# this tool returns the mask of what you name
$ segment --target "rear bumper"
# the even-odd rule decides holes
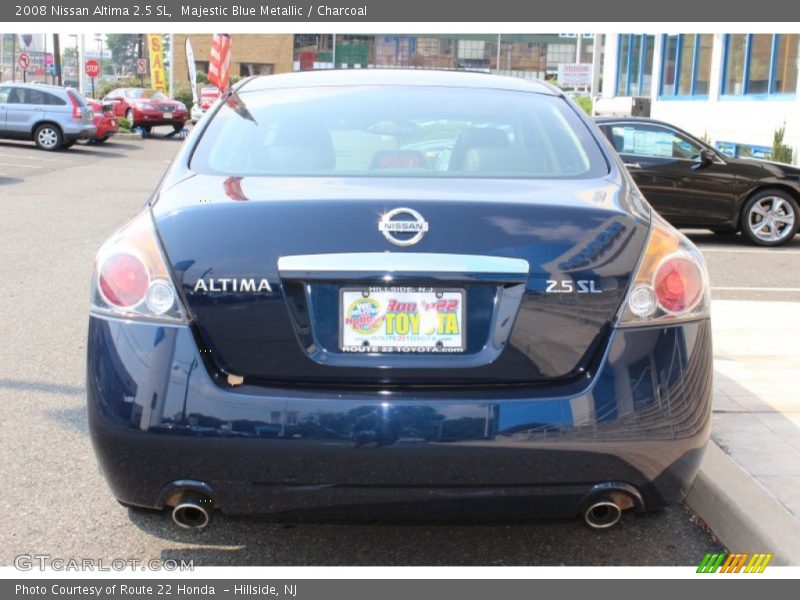
[[[539,515],[564,516],[577,513],[579,501],[598,483],[618,480],[638,488],[648,510],[681,501],[695,477],[710,430],[712,359],[709,321],[703,321],[662,328],[615,331],[596,374],[563,387],[487,388],[429,391],[411,389],[379,391],[242,386],[230,389],[214,381],[206,370],[189,328],[94,317],[90,317],[87,386],[91,437],[101,468],[117,499],[129,504],[160,508],[173,481],[197,480],[210,486],[218,507],[227,513],[258,512],[348,504],[369,505],[398,501],[467,500],[489,510],[529,505],[531,498],[540,500]]]
[[[134,111],[134,125],[147,125],[151,126],[176,125],[181,125],[185,123],[189,116],[187,112],[175,113],[171,118],[165,119],[162,111],[142,111],[138,109]]]
[[[63,132],[64,139],[68,141],[75,141],[79,139],[87,139],[85,138],[94,139],[97,130],[96,127],[93,123],[92,125],[74,126],[68,129],[65,128]]]
[[[96,131],[95,138],[106,138],[114,135],[119,131],[119,126],[116,121],[116,119],[107,119],[96,122]]]

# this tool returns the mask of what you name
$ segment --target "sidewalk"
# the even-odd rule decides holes
[[[713,301],[712,314],[715,377],[714,386],[712,439],[736,462],[800,521],[800,303],[726,300]]]
[[[714,345],[713,441],[708,445],[700,471],[687,497],[687,505],[707,523],[718,538],[732,552],[756,552],[775,553],[771,564],[800,566],[800,302],[712,300],[712,322]]]

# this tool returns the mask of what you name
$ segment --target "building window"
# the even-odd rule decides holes
[[[619,55],[617,75],[617,85],[616,96],[650,96],[655,36],[651,35],[639,35],[629,34],[619,36]]]
[[[704,98],[708,96],[709,89],[713,35],[709,34],[664,35],[660,96],[665,97],[693,97]]]
[[[262,63],[240,63],[239,76],[242,77],[246,77],[258,75],[271,75],[274,71],[274,64]]]
[[[724,70],[722,81],[722,94],[727,96],[756,95],[768,96],[777,95],[795,95],[797,88],[798,66],[798,50],[800,46],[800,34],[732,34],[725,36],[725,49]]]

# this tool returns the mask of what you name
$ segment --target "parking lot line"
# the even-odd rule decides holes
[[[19,164],[21,163],[14,163],[0,162],[0,165],[11,167],[19,168],[23,168],[41,169],[45,167],[38,165],[33,165],[25,163]]]
[[[21,155],[5,156],[0,153],[0,158],[6,158],[13,159],[11,158],[30,160],[50,162],[52,161],[61,162],[66,158],[66,156],[54,157],[48,157],[36,155]]]
[[[718,287],[710,287],[710,291],[749,291],[772,292],[800,292],[800,287],[755,287],[733,286],[720,286]]]
[[[768,249],[748,249],[726,248],[709,248],[705,247],[701,244],[697,245],[703,253],[731,253],[754,254],[779,254],[800,255],[800,250],[793,250],[789,249],[785,250],[776,248]]]

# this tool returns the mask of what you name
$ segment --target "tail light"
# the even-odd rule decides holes
[[[686,237],[663,221],[660,217],[654,216],[649,239],[621,312],[618,324],[624,326],[658,324],[709,317],[709,303],[708,280],[705,262],[700,252]]]
[[[83,116],[82,110],[80,104],[75,96],[71,91],[67,95],[70,100],[72,107],[72,118],[78,120],[82,120]]]
[[[181,322],[187,320],[161,251],[149,212],[145,212],[127,224],[110,238],[99,251],[96,259],[91,294],[91,305],[93,312],[128,318],[145,318]]]

